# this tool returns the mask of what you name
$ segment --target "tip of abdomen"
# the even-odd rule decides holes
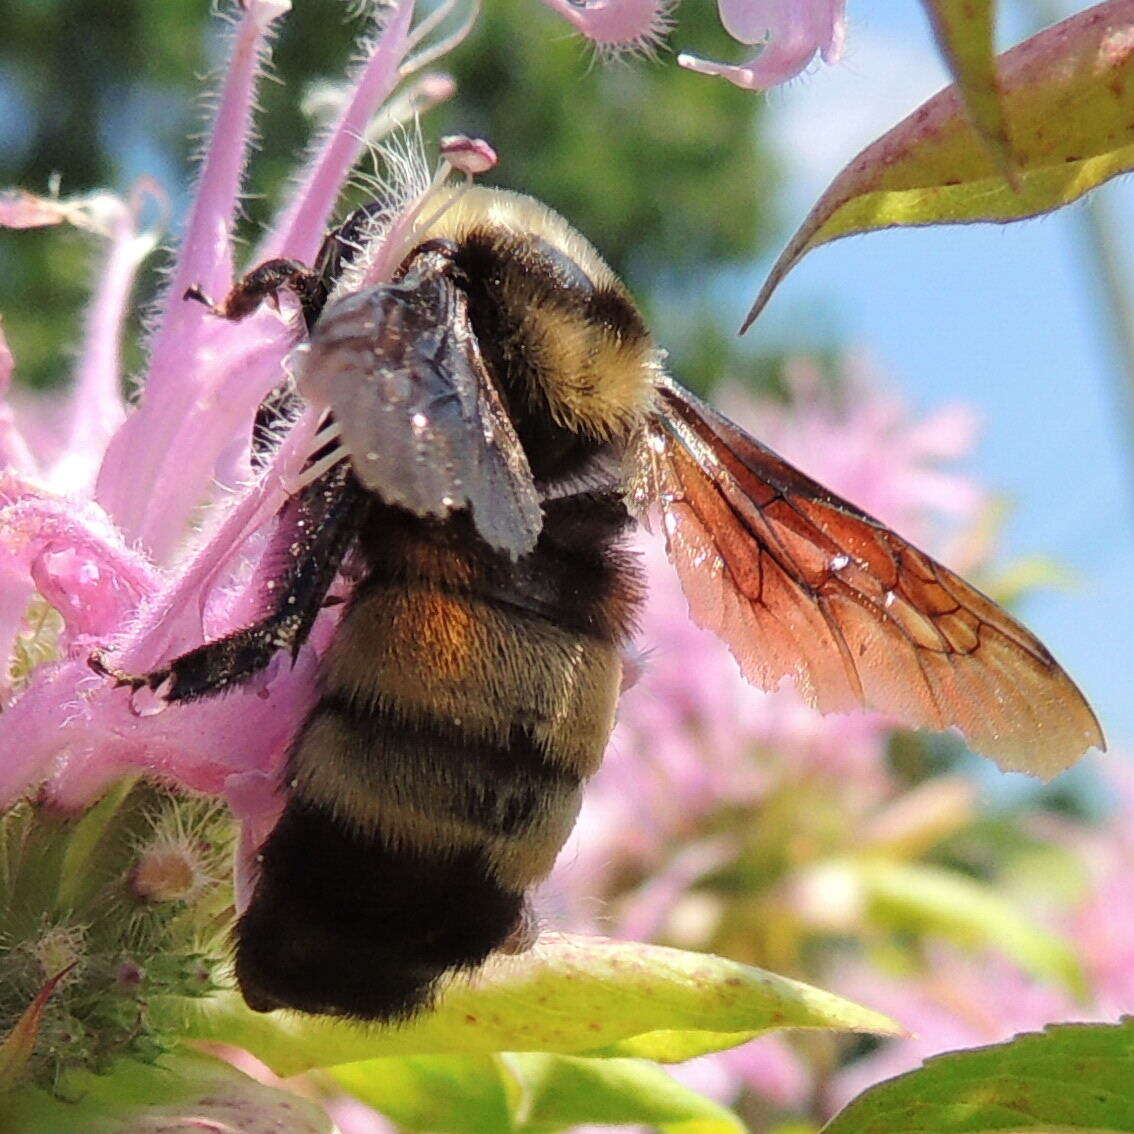
[[[307,1012],[389,1022],[404,1020],[431,1005],[438,981],[448,972],[476,967],[510,938],[523,915],[523,895],[504,888],[492,875],[481,851],[465,848],[391,848],[378,837],[353,832],[322,809],[292,800],[261,851],[261,872],[251,903],[236,927],[236,976],[245,1000],[254,1011],[289,1008]]]

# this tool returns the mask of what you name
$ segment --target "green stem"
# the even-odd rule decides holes
[[[1128,457],[1134,474],[1134,310],[1129,272],[1123,261],[1122,251],[1126,245],[1122,232],[1116,223],[1113,209],[1105,194],[1094,193],[1079,212],[1088,257],[1094,262],[1101,299],[1102,317],[1108,323],[1119,387],[1120,411],[1125,421]]]
[[[1083,259],[1094,272],[1101,301],[1100,317],[1108,324],[1117,386],[1118,410],[1125,422],[1126,449],[1134,484],[1134,304],[1129,273],[1123,259],[1123,251],[1129,244],[1123,230],[1115,221],[1114,212],[1105,190],[1092,193],[1077,212],[1084,239]],[[1069,15],[1067,5],[1047,0],[1032,0],[1031,7],[1039,27],[1050,25]]]

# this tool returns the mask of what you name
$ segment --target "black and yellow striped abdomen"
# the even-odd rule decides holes
[[[465,515],[443,523],[421,519],[374,501],[359,534],[365,570],[322,667],[320,697],[291,750],[288,809],[262,849],[261,876],[251,905],[239,924],[237,975],[249,1004],[267,1008],[277,1004],[379,1019],[402,1018],[427,1003],[437,978],[451,970],[476,967],[518,928],[526,890],[548,873],[575,820],[583,782],[597,770],[612,727],[621,674],[620,654],[641,590],[634,564],[614,543],[628,519],[614,493],[585,493],[547,502],[541,539],[534,553],[515,564],[477,540]]]

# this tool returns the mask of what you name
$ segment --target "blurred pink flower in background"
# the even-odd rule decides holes
[[[1025,976],[1018,968],[996,956],[975,957],[940,945],[929,950],[924,974],[905,979],[889,978],[875,966],[857,962],[834,974],[831,982],[844,995],[859,996],[882,1012],[895,1012],[912,1037],[883,1044],[875,1054],[853,1061],[835,1076],[828,1101],[833,1112],[873,1084],[917,1067],[923,1060],[941,1052],[1002,1042],[1023,1031],[1035,1031],[1054,1021],[1085,1018],[1082,1010],[1065,991]]]
[[[683,52],[678,57],[679,65],[702,74],[722,77],[743,89],[760,90],[783,83],[799,75],[819,53],[826,63],[835,63],[841,55],[845,33],[845,0],[719,0],[720,21],[731,37],[745,45],[761,45],[761,49],[753,58],[742,64],[724,64]]]
[[[1134,872],[1134,767],[1127,753],[1115,753],[1100,759],[1104,788],[1113,809],[1100,826],[1070,828],[1062,841],[1087,869],[1088,889],[1061,926],[1076,946],[1096,996],[1097,1006],[1104,1019],[1115,1019],[1123,1013],[1134,1013]]]

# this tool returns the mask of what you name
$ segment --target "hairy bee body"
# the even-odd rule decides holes
[[[621,675],[620,648],[629,635],[641,588],[637,567],[617,541],[630,522],[619,486],[590,487],[610,444],[597,430],[581,431],[578,413],[591,411],[583,384],[577,392],[562,385],[564,352],[588,358],[616,333],[646,349],[645,330],[621,295],[604,293],[552,245],[487,225],[462,234],[449,250],[468,300],[471,325],[500,391],[542,498],[542,525],[534,551],[515,560],[485,543],[464,510],[442,519],[418,516],[367,493],[355,529],[362,572],[320,672],[319,699],[290,750],[286,811],[260,852],[260,881],[237,930],[237,976],[246,999],[255,1009],[282,1006],[380,1019],[403,1018],[427,1003],[437,979],[448,971],[477,967],[493,951],[522,935],[526,892],[548,873],[577,816],[583,782],[597,771],[613,722]],[[562,324],[584,320],[597,331],[591,344],[564,342]],[[553,414],[550,402],[566,393],[576,398]],[[605,325],[580,308],[605,307]],[[579,364],[566,377],[586,379]]]
[[[261,852],[261,881],[238,929],[238,979],[253,1007],[287,1006],[379,1018],[403,1017],[425,1002],[435,979],[448,969],[476,967],[519,927],[526,891],[549,871],[576,818],[582,782],[597,770],[612,724],[620,678],[619,644],[627,635],[639,588],[636,570],[614,542],[629,519],[619,501],[585,493],[553,502],[535,552],[518,564],[490,551],[461,519],[429,522],[373,501],[358,533],[365,569],[322,668],[319,700],[290,752],[288,808]]]

